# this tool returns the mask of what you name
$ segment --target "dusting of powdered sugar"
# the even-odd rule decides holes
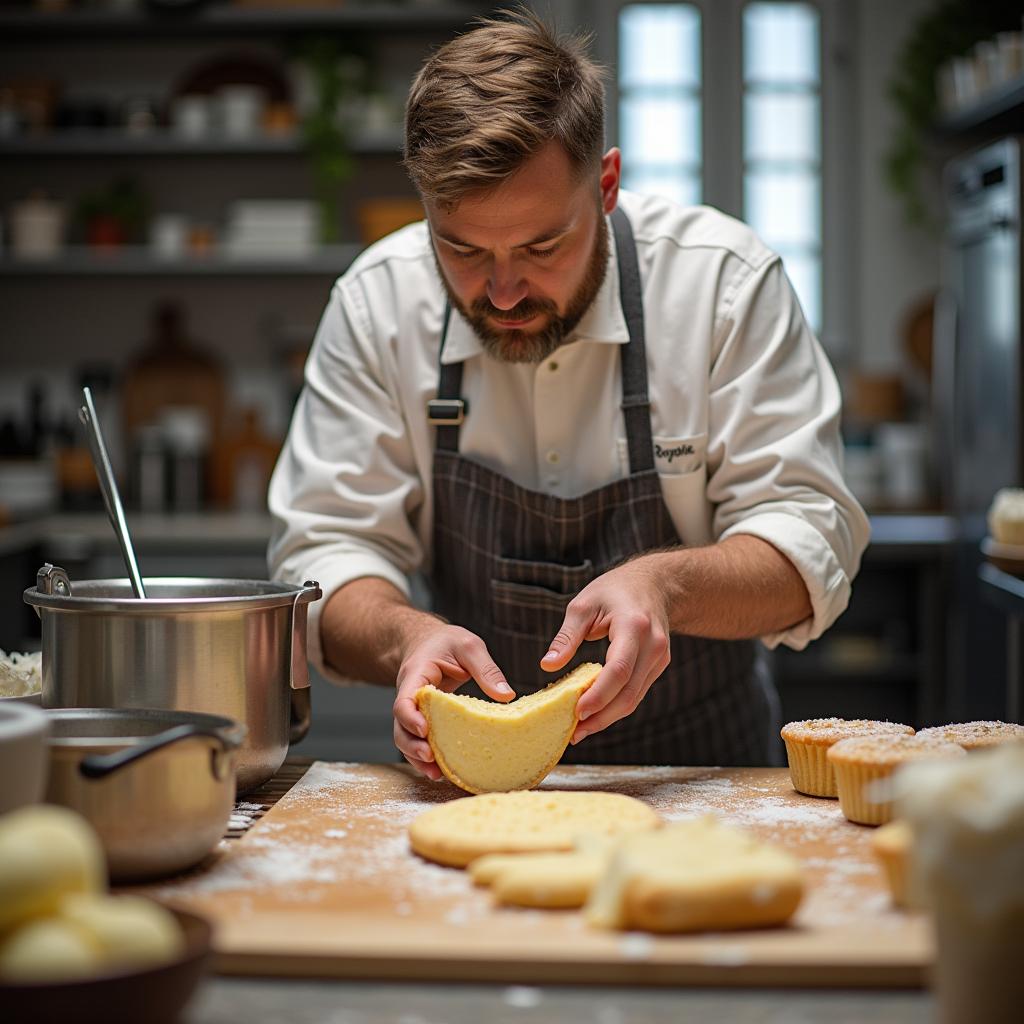
[[[265,808],[262,804],[244,801],[236,802],[230,815],[227,827],[232,830],[247,830],[259,816],[263,813]]]
[[[407,828],[420,813],[453,796],[447,784],[432,786],[421,780],[382,783],[380,769],[355,764],[315,762],[279,804],[291,812],[309,807],[309,816],[290,814],[291,821],[259,817],[242,840],[220,842],[212,859],[196,870],[153,889],[154,894],[172,898],[231,892],[242,908],[271,891],[277,902],[308,906],[327,896],[327,890],[377,888],[396,917],[408,918],[425,912],[451,927],[478,927],[496,913],[487,890],[475,887],[464,871],[435,864],[411,852]],[[795,923],[813,930],[870,922],[872,927],[899,928],[906,918],[893,910],[869,847],[870,830],[846,822],[837,801],[807,797],[758,777],[727,774],[717,768],[686,769],[654,767],[606,769],[585,767],[554,770],[543,783],[544,790],[601,790],[623,793],[648,803],[666,822],[714,815],[726,823],[747,828],[763,840],[781,845],[802,860],[807,887]],[[517,915],[519,924],[545,929],[556,920],[571,932],[586,930],[581,914],[553,916],[537,910],[500,910]],[[621,955],[640,960],[649,955],[646,944],[627,937]],[[723,950],[719,964],[740,963],[747,953],[738,945]],[[255,816],[264,810],[260,805],[238,804],[234,814]],[[367,786],[381,791],[367,800]]]
[[[365,797],[365,787],[378,784],[365,768],[356,765],[315,762],[282,800],[292,807],[306,804],[315,809],[316,821],[330,825],[313,833],[272,818],[259,820],[240,842],[221,841],[216,859],[197,870],[154,888],[154,894],[170,898],[219,893],[273,892],[283,902],[315,903],[326,889],[386,881],[396,915],[407,916],[424,897],[458,901],[447,911],[446,922],[456,926],[476,922],[489,906],[487,894],[476,889],[463,871],[434,864],[412,853],[406,833],[410,822],[444,796],[425,788],[425,799],[384,798],[373,804],[352,799],[354,787]]]
[[[671,766],[625,767],[616,767],[613,772],[606,768],[590,768],[585,765],[564,770],[555,769],[545,779],[540,788],[545,789],[576,789],[593,790],[612,789],[618,792],[628,792],[637,787],[645,789],[662,780],[678,777],[679,769]]]

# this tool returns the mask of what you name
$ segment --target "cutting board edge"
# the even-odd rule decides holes
[[[632,961],[611,961],[579,963],[509,960],[498,967],[491,961],[420,958],[384,961],[378,957],[338,956],[305,953],[294,956],[237,951],[215,953],[213,970],[220,975],[318,979],[385,980],[413,982],[466,982],[500,984],[584,984],[592,986],[653,985],[663,987],[735,987],[774,988],[921,989],[928,986],[927,968],[917,964],[800,964],[786,963],[721,964],[708,963],[688,964]]]

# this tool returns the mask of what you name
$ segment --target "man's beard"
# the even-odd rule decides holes
[[[438,271],[452,306],[466,319],[480,339],[488,354],[503,361],[517,363],[540,363],[565,342],[594,300],[605,278],[609,255],[609,233],[605,218],[601,212],[598,219],[597,237],[584,278],[568,304],[564,314],[559,315],[555,303],[549,300],[525,299],[512,309],[504,310],[496,308],[485,295],[473,301],[468,308],[452,290],[439,264]],[[494,317],[508,321],[524,321],[539,314],[548,318],[544,327],[532,332],[496,327],[489,318]]]

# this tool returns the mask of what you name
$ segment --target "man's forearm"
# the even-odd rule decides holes
[[[811,616],[812,609],[807,589],[799,573],[787,557],[767,542],[750,535],[735,535],[715,545],[651,553],[635,560],[649,568],[668,597],[669,622],[672,633],[723,639],[737,639],[755,637],[786,629]]]
[[[438,617],[411,606],[403,593],[385,579],[366,576],[348,583],[333,594],[321,614],[320,633],[325,659],[330,666],[347,677],[381,685],[394,686],[400,664],[409,644],[418,633],[438,626]]]

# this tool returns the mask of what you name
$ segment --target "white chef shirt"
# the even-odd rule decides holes
[[[868,519],[841,479],[840,392],[828,360],[809,328],[779,259],[743,224],[708,207],[680,207],[666,199],[620,193],[620,202],[633,226],[642,281],[654,455],[666,505],[684,545],[702,545],[741,533],[765,539],[792,560],[807,586],[814,615],[787,630],[761,637],[765,645],[801,649],[825,630],[844,609],[869,533]],[[432,462],[436,431],[427,424],[427,401],[436,396],[440,338],[445,300],[424,222],[400,230],[368,248],[335,283],[306,364],[305,383],[268,492],[275,527],[268,554],[273,578],[295,583],[317,579],[325,597],[310,608],[309,656],[318,669],[337,682],[347,681],[323,664],[318,614],[336,589],[359,577],[382,577],[409,595],[409,574],[430,568],[432,528]],[[459,436],[460,453],[526,487],[568,499],[627,476],[629,466],[621,399],[620,345],[628,342],[613,246],[604,284],[568,342],[540,364],[506,364],[488,355],[468,323],[453,310],[441,362],[464,362],[462,393],[469,408]]]

